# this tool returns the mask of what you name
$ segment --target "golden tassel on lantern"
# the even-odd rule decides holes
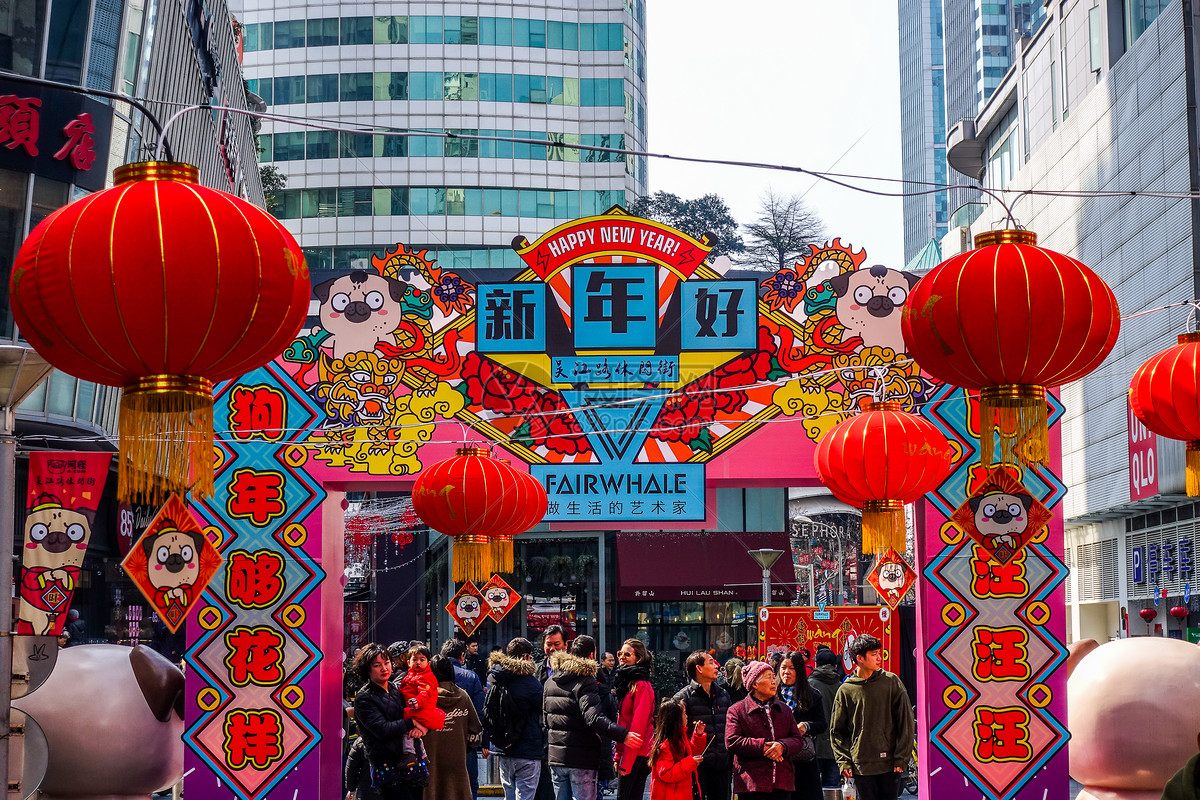
[[[514,567],[514,541],[512,535],[500,534],[490,539],[493,571],[497,573],[512,574]]]
[[[494,564],[491,538],[485,535],[470,534],[454,537],[453,550],[452,580],[456,583],[470,581],[478,583],[489,580],[494,571]]]
[[[1185,472],[1186,476],[1186,487],[1187,495],[1191,497],[1200,496],[1200,440],[1187,440]]]
[[[898,500],[869,500],[863,504],[862,527],[862,551],[868,554],[881,554],[890,548],[902,553],[906,551],[906,525],[903,501]]]
[[[1047,462],[1049,453],[1048,420],[1044,387],[1033,385],[1003,385],[984,387],[980,393],[980,436],[982,464],[987,467],[997,462],[1006,463],[1043,464]],[[999,439],[999,452],[995,449]]]
[[[213,444],[214,436],[212,382],[200,377],[159,375],[140,379],[124,387],[120,407],[119,430],[118,500],[159,506],[169,494],[192,492],[193,497],[202,498],[213,495]]]

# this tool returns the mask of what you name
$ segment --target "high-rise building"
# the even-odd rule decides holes
[[[979,212],[980,192],[970,188],[971,179],[946,168],[946,131],[962,120],[973,120],[1007,75],[1021,41],[1033,36],[1047,16],[1041,0],[899,0],[901,79],[901,112],[903,177],[910,182],[905,191],[916,192],[931,188],[921,184],[942,183],[953,187],[938,194],[904,198],[905,260],[910,260],[932,239],[939,240],[951,229],[969,224]]]
[[[245,30],[245,71],[251,88],[275,114],[357,127],[359,132],[338,132],[278,121],[265,121],[259,138],[261,158],[287,176],[286,188],[278,193],[274,211],[299,238],[317,283],[325,272],[362,266],[398,242],[436,257],[440,266],[473,271],[521,266],[509,244],[516,235],[536,236],[567,220],[604,211],[645,191],[646,162],[615,152],[578,150],[573,145],[643,150],[646,136],[645,8],[643,0],[573,0],[563,3],[456,4],[452,7],[420,3],[354,6],[321,0],[290,2],[246,0],[240,18]]]
[[[918,194],[936,184],[945,184],[947,179],[945,91],[942,32],[942,0],[899,0],[901,117],[902,139],[902,172],[906,191],[915,193],[904,198],[904,252],[906,263],[931,239],[939,240],[946,233],[949,214],[947,193]]]

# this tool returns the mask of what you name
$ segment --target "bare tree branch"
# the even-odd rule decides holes
[[[739,263],[745,266],[774,272],[794,265],[801,256],[809,252],[809,244],[821,244],[826,238],[825,228],[821,219],[809,209],[799,196],[782,197],[769,190],[761,200],[761,212],[757,221],[744,226],[748,241]]]

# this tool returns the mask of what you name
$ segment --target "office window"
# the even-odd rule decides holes
[[[525,159],[544,161],[547,157],[547,146],[518,142],[514,146],[514,158]],[[546,132],[528,131],[514,131],[514,138],[530,140],[547,140]]]
[[[547,28],[547,44],[550,49],[577,51],[579,47],[579,24],[570,22],[558,22],[550,21]]]
[[[373,189],[369,187],[350,187],[338,189],[338,199],[337,216],[341,217],[356,216],[371,216],[373,208]]]
[[[443,85],[444,75],[440,72],[410,72],[408,90],[410,100],[443,100]]]
[[[375,72],[374,77],[374,99],[378,101],[395,100],[408,100],[408,73],[400,72]]]
[[[306,101],[310,103],[325,102],[337,102],[338,96],[339,75],[335,74],[307,75]]]
[[[274,105],[284,105],[305,102],[305,76],[292,76],[278,77],[274,79]]]
[[[331,247],[305,247],[303,251],[304,258],[310,272],[320,272],[332,270],[333,253]]]
[[[258,155],[258,161],[263,163],[273,161],[273,136],[270,134],[261,134],[256,137],[256,148]]]
[[[316,159],[335,158],[337,151],[337,133],[333,131],[306,131],[306,149],[305,158],[310,159]]]
[[[251,52],[271,50],[273,45],[273,22],[248,24],[243,27],[243,47],[245,52]]]
[[[479,158],[513,158],[513,143],[509,141],[485,140],[478,141],[479,151]],[[480,136],[512,136],[513,131],[489,130],[480,130]]]
[[[376,188],[372,190],[373,216],[407,215],[407,191],[398,187],[384,188]]]
[[[305,40],[306,26],[304,20],[274,22],[274,49],[281,49],[305,47]]]
[[[443,157],[443,136],[414,135],[410,137],[409,148],[409,155],[413,157]]]
[[[443,100],[479,100],[479,75],[475,73],[446,72],[443,78]]]
[[[478,33],[479,21],[478,17],[460,17],[460,43],[466,45],[475,45],[479,44],[479,37]]]
[[[580,106],[580,86],[578,78],[549,77],[548,81],[549,89],[549,103],[557,105]]]
[[[513,76],[501,74],[481,73],[479,77],[479,99],[484,101],[513,102]]]
[[[347,17],[341,19],[340,40],[342,45],[370,45],[373,41],[373,17]]]
[[[449,157],[464,157],[475,158],[479,157],[479,139],[445,138],[444,143],[444,156]],[[473,136],[478,135],[478,130],[464,130],[447,131],[454,134]]]
[[[278,133],[274,135],[273,152],[275,161],[284,161],[303,160],[305,151],[304,131],[288,133]]]
[[[409,147],[410,141],[416,140],[417,137],[412,137],[393,135],[378,137],[382,144],[376,144],[376,155],[384,157],[407,157],[410,153]]]
[[[566,146],[580,143],[580,135],[573,133],[547,133],[551,145],[547,149],[547,159],[553,161],[580,162],[580,152],[578,148]]]
[[[1089,9],[1088,14],[1089,46],[1089,57],[1090,71],[1097,74],[1097,79],[1101,71],[1103,62],[1102,53],[1102,46],[1101,7],[1097,6]]]
[[[377,16],[373,18],[374,44],[408,44],[408,16]]]
[[[273,78],[264,78],[262,79],[251,79],[247,80],[247,85],[250,91],[263,99],[269,105],[273,105]]]
[[[507,18],[479,17],[479,44],[484,45],[510,46],[512,42],[512,20]]]
[[[301,192],[298,190],[285,190],[278,193],[279,205],[277,212],[277,216],[281,219],[297,219],[301,218],[301,209],[302,203]]]
[[[424,188],[409,188],[409,202],[410,214],[420,216],[445,216],[445,188],[422,187]]]
[[[311,19],[307,21],[307,47],[328,46],[336,46],[339,42],[339,22],[338,18]]]
[[[343,158],[369,158],[374,156],[374,136],[370,134],[341,133],[339,155]]]
[[[519,195],[517,189],[483,189],[483,214],[491,216],[517,217],[519,209]]]
[[[442,22],[442,16],[409,16],[409,42],[413,44],[439,44],[443,42]]]
[[[445,202],[446,214],[449,216],[462,216],[466,215],[466,190],[462,188],[447,188],[445,191]]]
[[[337,208],[336,195],[338,191],[334,188],[323,188],[319,189],[301,189],[301,214],[303,218],[335,217]]]
[[[547,103],[546,84],[545,76],[515,75],[513,79],[515,102],[534,103]]]
[[[344,73],[340,75],[341,101],[368,101],[373,99],[373,73]]]
[[[521,19],[513,21],[513,45],[534,48],[546,48],[546,25],[544,20]]]

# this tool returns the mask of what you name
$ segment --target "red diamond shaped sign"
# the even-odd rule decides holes
[[[985,479],[955,512],[951,519],[985,551],[990,560],[1006,565],[1041,532],[1053,514],[1040,502],[1001,464],[989,470]]]
[[[911,588],[915,585],[917,576],[915,572],[894,549],[889,549],[878,557],[875,564],[867,576],[867,580],[887,605],[894,610]]]

